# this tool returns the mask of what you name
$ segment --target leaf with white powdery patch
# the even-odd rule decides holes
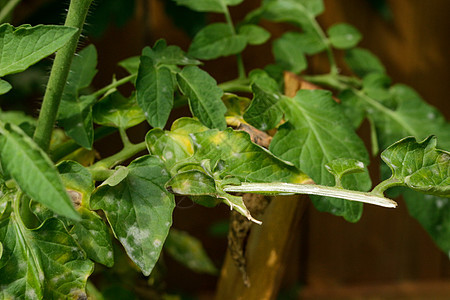
[[[13,297],[32,299],[61,299],[69,296],[75,298],[86,296],[85,289],[87,278],[92,273],[94,265],[90,260],[86,259],[85,254],[78,246],[76,242],[69,234],[60,220],[53,218],[46,220],[38,229],[28,230],[14,214],[0,221],[0,239],[3,245],[3,254],[0,260],[0,284],[2,288],[0,295],[1,299],[9,299]]]
[[[23,71],[35,63],[53,53],[65,45],[68,40],[79,30],[76,28],[53,25],[40,25],[33,27],[27,26],[23,26],[15,28],[9,24],[2,24],[0,27],[0,58],[0,78],[5,75]]]
[[[76,212],[62,182],[60,177],[53,164],[46,154],[17,126],[0,122],[0,158],[3,171],[10,175],[17,183],[22,190],[33,199],[43,204],[58,214],[77,220],[80,218]]]
[[[172,223],[172,212],[175,205],[174,196],[165,189],[164,185],[170,178],[161,160],[155,156],[144,156],[135,160],[128,166],[129,172],[128,176],[117,185],[112,187],[107,185],[99,187],[92,197],[90,206],[94,209],[103,209],[114,234],[124,247],[129,257],[142,271],[145,276],[149,275],[159,257],[163,245]]]

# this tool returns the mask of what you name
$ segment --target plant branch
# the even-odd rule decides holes
[[[393,200],[369,193],[338,188],[320,185],[304,184],[276,183],[243,183],[238,186],[229,185],[224,187],[223,190],[227,192],[263,193],[292,194],[304,194],[325,196],[360,202],[367,203],[384,207],[393,208],[397,207],[397,203]]]
[[[13,10],[20,2],[22,0],[11,0],[1,9],[0,14],[0,24],[3,23],[8,16]]]
[[[136,78],[137,74],[133,74],[116,81],[115,81],[108,85],[91,94],[91,96],[93,96],[96,98],[100,97],[108,91],[124,84],[131,81]]]
[[[85,20],[88,11],[92,0],[71,0],[65,24],[65,26],[78,28],[78,32],[71,38],[67,44],[56,53],[55,60],[53,64],[43,101],[34,138],[36,142],[44,151],[48,150],[52,132],[61,100],[64,88],[65,87],[71,64]]]
[[[242,56],[241,54],[237,54],[236,57],[237,58],[238,74],[239,79],[243,79],[246,78],[246,73],[245,68],[243,62]],[[233,35],[236,35],[236,31],[228,8],[226,5],[223,6],[225,18],[227,23],[230,28]]]
[[[250,87],[250,80],[246,78],[239,78],[234,80],[233,80],[222,83],[218,85],[224,92],[246,92],[251,93],[252,91]]]
[[[137,144],[130,144],[117,153],[111,156],[97,162],[88,169],[94,170],[97,169],[104,169],[104,168],[108,169],[113,167],[132,157],[138,153],[146,149],[146,145],[145,141]]]

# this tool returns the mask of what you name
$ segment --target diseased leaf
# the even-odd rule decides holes
[[[215,275],[219,272],[208,256],[200,241],[183,231],[171,229],[167,238],[165,246],[167,253],[180,263],[186,266],[195,272]]]
[[[244,0],[175,0],[175,2],[179,5],[183,5],[193,10],[201,12],[211,12],[224,13],[226,8],[226,6],[231,6],[236,5],[242,2]]]
[[[0,222],[0,239],[3,245],[3,254],[0,260],[0,284],[2,288],[0,295],[2,299],[18,298],[31,299],[59,299],[69,297],[76,298],[86,296],[85,289],[87,278],[92,273],[94,265],[91,261],[85,258],[84,252],[80,249],[75,241],[67,232],[62,222],[54,218],[46,220],[39,228],[32,230],[26,229],[14,213]]]
[[[347,51],[345,55],[345,60],[347,64],[356,75],[363,77],[368,74],[373,72],[380,73],[385,73],[385,68],[377,57],[368,50],[360,48],[355,48]]]
[[[299,38],[300,34],[292,32],[286,33],[278,39],[274,41],[272,50],[275,57],[275,61],[286,70],[290,71],[294,73],[299,73],[307,68],[307,63],[306,59],[302,50],[302,43]]]
[[[128,99],[122,96],[117,90],[116,92],[110,94],[94,105],[93,110],[93,115],[95,123],[108,126],[126,129],[134,126],[144,121],[145,119],[144,113],[137,103],[135,95],[133,95]]]
[[[0,95],[4,94],[8,92],[12,89],[12,87],[7,81],[0,79]]]
[[[80,145],[88,149],[92,149],[94,131],[92,117],[92,106],[96,99],[88,96],[80,97],[79,92],[90,85],[97,72],[96,66],[97,64],[97,53],[94,45],[90,45],[78,53],[74,58],[72,62],[66,85],[64,89],[58,113],[58,119],[59,123],[65,130],[68,136],[72,138]]]
[[[248,44],[253,45],[257,45],[265,43],[270,37],[270,33],[268,31],[261,27],[256,25],[250,24],[246,25],[244,25],[240,27],[239,26],[238,33],[240,36],[244,36],[246,39]]]
[[[165,164],[165,165],[169,171],[176,163],[185,159],[193,155],[194,151],[194,147],[189,134],[207,130],[209,129],[196,120],[189,118],[179,118],[172,125],[171,131],[165,131],[158,129],[153,129],[148,132],[146,136],[146,141],[147,147],[150,153],[159,157]]]
[[[229,25],[222,23],[214,23],[205,27],[198,32],[194,38],[189,49],[188,54],[194,57],[207,60],[239,53],[246,47],[247,41],[246,36],[240,35],[235,35]]]
[[[324,185],[333,185],[333,176],[326,171],[325,164],[339,158],[354,158],[367,165],[369,161],[368,154],[363,143],[352,129],[340,106],[333,100],[329,91],[319,90],[300,90],[294,98],[283,97],[282,104],[288,123],[281,126],[270,144],[270,149],[275,155],[292,163],[297,167],[308,174],[316,183]],[[318,210],[330,212],[336,215],[342,216],[347,220],[355,222],[360,218],[362,211],[362,204],[338,199],[312,197],[313,202]],[[352,174],[343,178],[343,186],[348,189],[367,191],[371,186],[371,182],[367,172],[359,174]]]
[[[39,25],[34,27],[26,26],[21,26],[16,28],[7,23],[0,25],[0,58],[0,78],[8,74],[17,73],[23,71],[35,63],[53,53],[65,45],[68,40],[76,33],[78,29],[69,27],[54,25]]]
[[[199,170],[190,170],[188,171],[180,172],[170,179],[166,184],[166,188],[173,193],[185,195],[204,196],[204,195],[215,196],[217,192],[215,183],[214,178]]]
[[[241,181],[248,182],[281,182],[302,183],[309,179],[306,175],[293,166],[281,160],[265,149],[251,142],[250,137],[246,132],[240,131],[235,131],[228,127],[225,131],[211,130],[196,133],[191,135],[195,147],[194,154],[194,159],[199,162],[205,159],[209,159],[211,167],[217,165],[220,171],[220,178],[224,178],[229,175],[237,178]]]
[[[392,145],[382,152],[381,157],[385,163],[389,166],[392,172],[392,176],[388,181],[396,185],[403,184],[414,190],[443,197],[450,197],[450,153],[436,148],[437,142],[435,137],[431,136],[418,144],[414,137],[405,138]]]
[[[196,117],[205,125],[210,128],[225,129],[226,123],[224,115],[226,111],[226,108],[221,99],[223,92],[217,85],[216,81],[206,72],[194,66],[188,66],[183,69],[177,76],[178,83],[182,93],[188,97],[190,107],[192,114]]]
[[[114,263],[114,259],[112,241],[108,228],[100,216],[96,213],[84,207],[81,207],[77,210],[83,219],[79,222],[75,223],[70,232],[70,233],[86,253],[89,258],[108,267],[112,267]]]
[[[348,24],[340,23],[341,24],[336,24],[330,27],[327,31],[329,38],[329,40],[333,47],[340,49],[346,49],[351,48],[356,46],[362,38],[361,33],[354,27]]]
[[[0,120],[0,159],[3,171],[10,175],[17,183],[22,190],[33,199],[43,204],[58,214],[77,220],[80,218],[75,210],[58,174],[53,164],[46,154],[17,126],[9,124],[3,124]]]
[[[155,67],[152,59],[142,55],[136,82],[136,94],[137,102],[144,112],[147,120],[152,127],[163,128],[165,125],[168,119],[173,106],[174,92],[174,85],[171,72],[168,68],[163,67],[159,68]]]
[[[91,194],[94,189],[94,182],[90,173],[87,168],[86,168],[79,163],[74,161],[63,161],[57,165],[58,170],[63,183],[72,199],[75,204],[84,206],[89,208],[89,201]]]
[[[154,156],[144,156],[135,160],[128,166],[129,172],[128,176],[117,185],[112,187],[107,185],[102,186],[92,195],[91,204],[92,209],[100,209],[104,211],[115,236],[122,244],[131,260],[139,267],[144,275],[148,276],[158,259],[163,245],[172,223],[172,212],[175,206],[174,197],[164,187],[165,183],[170,179],[169,175],[160,159]]]

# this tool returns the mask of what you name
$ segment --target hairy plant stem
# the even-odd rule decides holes
[[[392,200],[379,195],[372,192],[368,193],[321,185],[305,184],[275,183],[243,183],[240,185],[228,185],[223,188],[224,191],[229,192],[261,193],[293,194],[304,194],[325,196],[366,203],[391,208],[395,208],[398,204]]]
[[[44,151],[48,150],[53,128],[55,122],[63,91],[65,87],[71,64],[85,20],[88,11],[92,0],[71,0],[66,19],[65,26],[78,28],[78,32],[70,39],[68,43],[57,52],[55,58],[50,75],[40,113],[36,130],[34,136],[36,142]]]
[[[22,0],[11,0],[1,9],[0,14],[0,24],[4,22],[5,22],[5,20],[10,14],[13,10],[20,2]]]

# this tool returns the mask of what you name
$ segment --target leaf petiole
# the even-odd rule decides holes
[[[222,188],[226,192],[264,193],[287,194],[304,194],[325,196],[360,202],[376,205],[389,208],[394,208],[398,205],[396,202],[390,199],[369,193],[338,188],[320,185],[302,184],[280,183],[241,183],[241,185],[229,185]]]

